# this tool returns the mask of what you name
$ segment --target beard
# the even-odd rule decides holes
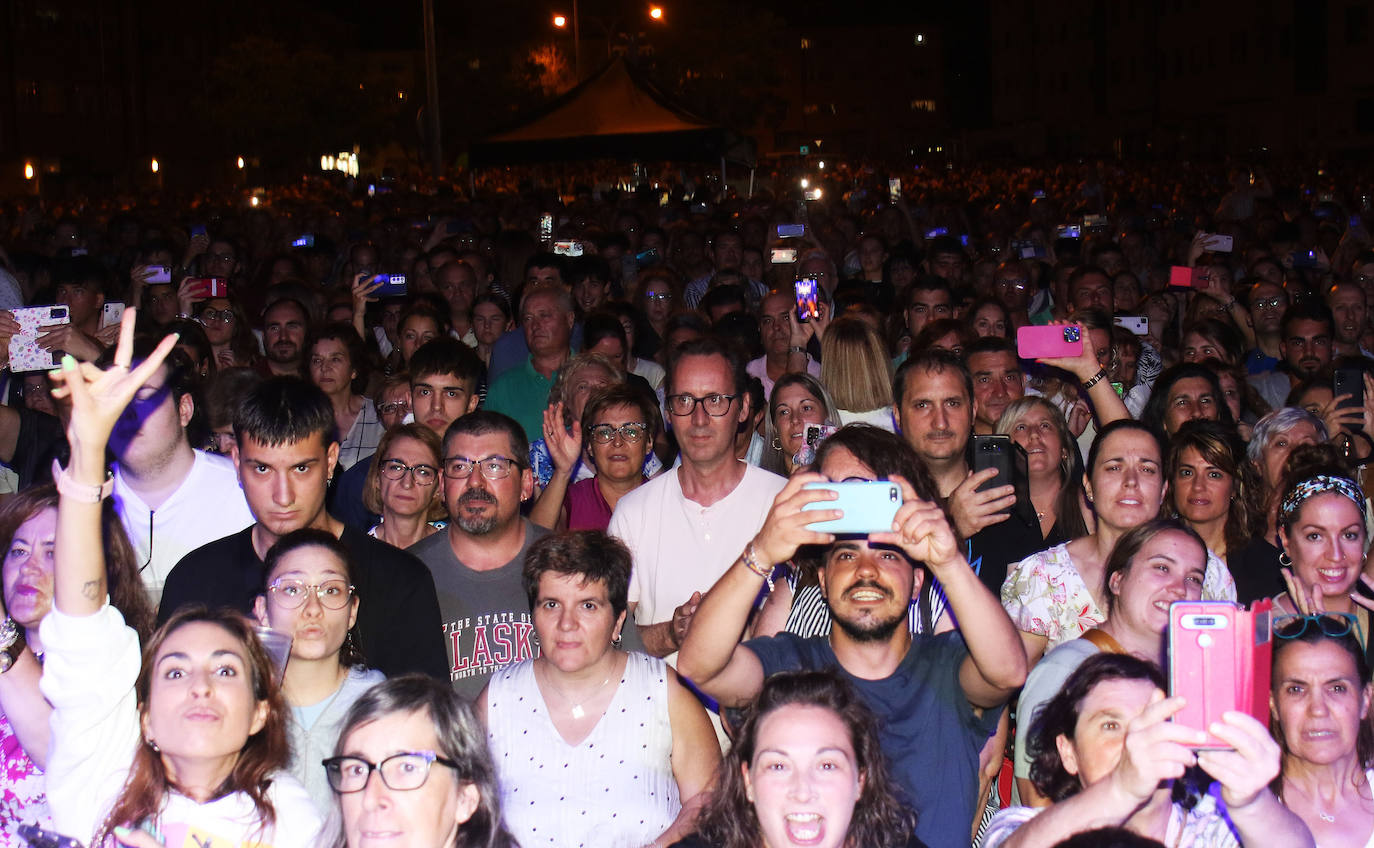
[[[498,501],[488,493],[477,490],[472,490],[463,494],[458,501],[454,519],[461,530],[470,535],[479,536],[491,533],[496,527],[498,520],[496,513],[472,515],[462,511],[465,505],[471,503],[489,503],[496,507]],[[479,473],[475,468],[473,473]]]
[[[832,606],[831,611],[834,625],[839,627],[844,633],[856,642],[869,643],[886,641],[896,632],[897,628],[905,623],[908,613],[905,607],[888,618],[863,617],[857,620],[852,620],[844,616]],[[882,589],[878,585],[870,582],[862,582],[851,587],[849,591],[860,588]]]

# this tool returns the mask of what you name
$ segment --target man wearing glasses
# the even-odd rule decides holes
[[[634,565],[629,590],[629,609],[647,653],[664,658],[678,650],[700,598],[729,567],[742,548],[762,524],[772,500],[785,483],[784,478],[737,460],[733,443],[738,428],[750,419],[746,386],[748,379],[742,359],[731,349],[708,337],[684,343],[673,358],[665,387],[666,417],[682,452],[679,466],[625,495],[615,507],[607,532],[623,540],[632,553]]]
[[[390,676],[417,671],[446,679],[446,662],[439,628],[440,616],[434,586],[427,570],[416,558],[341,522],[326,510],[326,487],[337,466],[339,447],[331,404],[320,389],[295,377],[265,379],[245,397],[233,416],[236,444],[232,453],[240,484],[256,522],[241,531],[210,542],[184,556],[167,577],[158,616],[163,623],[179,608],[191,604],[234,608],[250,615],[255,600],[264,590],[266,552],[285,534],[308,527],[333,533],[351,553],[359,607],[356,628],[359,645],[368,665]],[[213,502],[204,507],[209,512],[223,507]]]
[[[522,570],[529,545],[549,532],[520,515],[521,504],[533,495],[534,479],[528,464],[528,443],[518,422],[500,413],[481,410],[459,417],[448,428],[443,445],[442,473],[443,497],[451,519],[446,532],[432,534],[407,550],[428,566],[436,587],[449,662],[449,676],[456,691],[470,700],[480,693],[492,673],[534,655],[533,628],[528,599],[522,584]]]
[[[1253,328],[1251,340],[1255,346],[1246,354],[1246,371],[1252,375],[1275,370],[1280,363],[1281,322],[1285,311],[1289,305],[1289,298],[1282,284],[1261,279],[1250,287],[1248,302],[1251,324]]]

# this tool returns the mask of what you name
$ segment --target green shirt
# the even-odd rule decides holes
[[[548,404],[549,395],[554,379],[544,377],[534,369],[531,357],[527,357],[521,365],[509,369],[497,377],[488,389],[484,409],[502,413],[514,419],[521,425],[530,441],[542,438],[543,413]]]

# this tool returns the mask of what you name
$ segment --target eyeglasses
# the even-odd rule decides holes
[[[1019,290],[1026,290],[1029,286],[1029,280],[1025,278],[1020,278],[1016,279],[1001,279],[996,281],[997,287],[1012,288]]]
[[[330,786],[336,793],[345,794],[359,792],[365,788],[372,772],[377,771],[386,787],[394,791],[410,791],[420,788],[427,780],[432,764],[436,763],[457,770],[457,763],[430,751],[417,751],[392,755],[375,764],[358,757],[335,757],[322,760]]]
[[[517,460],[499,456],[493,456],[477,460],[464,457],[449,457],[444,459],[443,474],[450,479],[468,479],[475,468],[480,468],[481,475],[490,482],[508,477],[512,469],[521,465]]]
[[[411,474],[416,485],[423,486],[431,486],[437,481],[438,469],[428,464],[417,464],[412,466],[395,459],[383,460],[379,472],[388,479],[395,481],[401,481],[407,474]]]
[[[233,311],[229,309],[220,310],[210,309],[201,311],[200,318],[201,323],[216,322],[229,323],[235,316]]]
[[[647,291],[644,295],[645,299],[649,300],[662,301],[671,300],[673,296],[671,292],[665,292]]]
[[[685,417],[693,414],[698,404],[702,405],[710,416],[719,417],[727,414],[733,402],[740,394],[714,394],[704,397],[698,397],[688,394],[679,394],[666,397],[666,404],[669,412],[673,415],[679,417]]]
[[[1304,635],[1310,626],[1318,628],[1324,636],[1331,638],[1341,638],[1354,633],[1360,642],[1364,641],[1357,617],[1349,613],[1326,612],[1317,614],[1301,615],[1296,614],[1274,617],[1273,632],[1276,637],[1287,640],[1296,639]]]
[[[625,444],[636,444],[644,438],[647,432],[647,424],[642,422],[628,423],[618,427],[608,424],[597,425],[591,428],[590,435],[595,442],[603,444],[612,443],[618,434]]]
[[[392,402],[385,402],[378,406],[378,412],[384,415],[400,414],[404,415],[411,411],[410,403],[398,401]]]
[[[1286,299],[1278,296],[1269,298],[1256,300],[1254,303],[1255,308],[1262,309],[1268,309],[1277,308],[1286,304]]]
[[[308,591],[313,590],[322,606],[329,609],[339,610],[347,606],[354,592],[354,587],[341,579],[328,580],[318,584],[308,584],[301,580],[290,578],[281,578],[270,583],[269,590],[281,606],[291,609],[300,607],[306,603]]]

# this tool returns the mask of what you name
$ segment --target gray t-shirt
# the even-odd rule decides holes
[[[1036,713],[1060,691],[1068,677],[1088,658],[1100,652],[1099,648],[1087,638],[1077,638],[1063,643],[1049,651],[1031,671],[1019,697],[1017,713],[1018,729],[1014,751],[1014,775],[1019,778],[1028,779],[1030,775],[1030,761],[1027,747]]]
[[[407,549],[428,567],[432,574],[439,602],[450,664],[451,680],[455,690],[470,700],[479,694],[492,673],[506,666],[537,655],[529,606],[521,584],[521,573],[527,552],[534,541],[548,533],[546,529],[523,519],[525,528],[525,541],[516,557],[497,569],[486,571],[474,570],[459,562],[453,552],[447,531],[433,534]]]

